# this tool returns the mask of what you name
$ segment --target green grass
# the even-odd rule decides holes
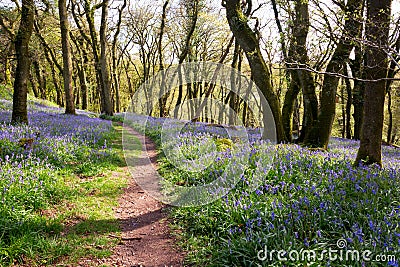
[[[105,120],[109,120],[115,122],[121,122],[121,124],[124,120],[124,117],[120,115],[109,116],[104,114],[102,114],[98,117]]]
[[[129,175],[126,171],[122,148],[122,127],[114,124],[114,130],[107,138],[114,152],[113,156],[94,161],[89,164],[81,163],[67,164],[64,168],[45,173],[45,175],[55,181],[52,191],[46,192],[51,195],[45,199],[52,200],[46,204],[42,204],[32,211],[20,211],[29,213],[28,217],[25,213],[18,217],[18,212],[12,211],[15,217],[14,224],[9,224],[10,229],[3,229],[3,235],[0,230],[0,266],[19,265],[37,266],[74,265],[82,258],[99,258],[111,256],[111,248],[120,241],[114,237],[110,237],[111,234],[118,236],[120,231],[118,222],[115,218],[113,208],[118,206],[118,199],[127,183]],[[26,192],[26,200],[33,194]]]
[[[109,237],[110,232],[118,235],[119,229],[118,223],[114,216],[113,207],[118,206],[118,199],[127,183],[127,175],[122,157],[122,126],[114,126],[117,132],[113,139],[113,149],[118,152],[118,158],[113,162],[101,162],[96,166],[90,166],[90,168],[79,169],[79,176],[73,175],[67,175],[66,181],[73,190],[74,194],[70,196],[64,207],[60,206],[55,209],[61,211],[58,216],[64,223],[71,224],[64,228],[66,234],[59,239],[62,243],[66,242],[69,245],[65,248],[69,253],[61,258],[61,262],[70,264],[75,263],[80,259],[84,257],[91,257],[98,258],[107,257],[111,255],[110,249],[120,240]],[[98,170],[96,175],[94,170]]]

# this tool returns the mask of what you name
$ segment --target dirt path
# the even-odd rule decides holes
[[[176,247],[176,240],[171,235],[167,219],[166,207],[143,191],[132,178],[119,201],[119,206],[116,210],[116,217],[120,222],[122,233],[122,238],[121,242],[114,250],[114,255],[102,263],[109,266],[150,267],[169,266],[182,266],[183,254]],[[151,165],[156,163],[156,156],[157,154],[155,144],[149,139],[130,128],[126,128],[130,133],[142,141],[142,151],[135,169],[134,175],[144,175],[150,178],[156,175],[154,168]],[[127,173],[129,168],[126,168]]]

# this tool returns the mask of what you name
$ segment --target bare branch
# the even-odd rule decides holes
[[[294,63],[290,63],[288,62],[284,64],[293,65],[298,65],[295,67],[284,68],[278,67],[272,67],[275,69],[280,69],[297,70],[301,70],[315,73],[316,74],[323,75],[327,75],[331,76],[336,77],[353,80],[355,81],[366,82],[376,82],[392,80],[393,81],[400,81],[400,78],[382,78],[373,80],[369,79],[363,79],[355,77],[353,77],[339,73],[329,72],[323,71],[319,71],[310,67],[303,65],[305,64]]]

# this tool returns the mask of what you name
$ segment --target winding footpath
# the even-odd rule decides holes
[[[184,255],[176,246],[176,241],[171,232],[168,220],[167,207],[153,198],[140,188],[131,176],[130,181],[128,186],[119,200],[119,207],[115,210],[117,218],[121,226],[122,235],[120,244],[113,250],[114,254],[109,258],[102,261],[103,266],[156,267],[175,266],[173,267],[183,266],[183,259]],[[155,144],[149,138],[145,137],[131,128],[125,126],[125,130],[143,142],[141,154],[138,158],[135,167],[134,175],[144,175],[150,179],[156,179],[156,169],[151,165],[156,164],[156,158],[157,154]],[[125,171],[129,173],[128,166]]]

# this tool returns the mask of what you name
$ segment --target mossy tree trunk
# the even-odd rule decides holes
[[[275,123],[277,142],[287,142],[287,140],[283,127],[281,108],[277,95],[272,88],[271,79],[268,67],[262,55],[257,35],[250,27],[247,22],[248,18],[243,12],[240,0],[229,0],[222,2],[226,9],[226,14],[231,30],[239,44],[245,53],[251,69],[253,80],[258,87],[270,106]],[[267,130],[269,122],[265,121],[265,114],[264,116],[264,126]]]
[[[332,73],[345,73],[346,64],[349,60],[349,56],[353,47],[353,40],[358,34],[361,26],[359,22],[363,4],[362,1],[354,0],[349,0],[344,8],[345,16],[345,22],[341,38],[339,40],[336,48],[330,61],[327,66],[322,88],[320,103],[320,108],[317,120],[308,134],[305,138],[304,143],[308,146],[312,147],[327,148],[331,134],[336,111],[336,101],[337,89],[340,78]]]
[[[103,0],[102,7],[101,19],[100,32],[99,37],[100,35],[100,56],[99,61],[101,73],[102,85],[102,91],[103,103],[102,112],[109,116],[113,116],[113,106],[111,98],[111,87],[110,80],[109,67],[107,57],[107,35],[106,37],[107,32],[107,28],[108,10],[109,0]]]
[[[366,48],[366,62],[365,69],[367,81],[365,86],[364,103],[363,121],[361,133],[360,147],[357,156],[355,164],[357,165],[362,162],[366,164],[375,164],[382,165],[381,154],[384,116],[384,105],[386,92],[386,80],[388,64],[388,56],[385,51],[388,46],[388,41],[391,10],[391,0],[369,0],[367,6],[367,16],[366,33],[368,44],[373,44]]]
[[[27,106],[27,82],[29,78],[30,68],[29,44],[33,29],[34,17],[34,0],[22,0],[22,9],[20,26],[15,40],[15,44],[17,63],[15,75],[13,99],[12,123],[28,123]]]
[[[300,139],[302,140],[312,126],[318,115],[318,101],[316,96],[314,79],[311,72],[300,69],[309,65],[309,60],[307,50],[307,38],[310,26],[308,6],[309,5],[308,1],[300,0],[296,0],[294,9],[293,20],[291,24],[291,30],[290,43],[287,55],[284,55],[286,59],[286,65],[290,68],[289,72],[290,76],[290,84],[287,92],[286,93],[282,111],[283,120],[283,124],[286,136],[288,140],[292,140],[292,120],[295,104],[299,93],[302,91],[303,95],[303,103],[304,107],[303,120],[303,124]],[[277,23],[281,23],[278,20],[276,2],[273,0],[273,6],[276,16]],[[282,50],[286,50],[283,46]]]

